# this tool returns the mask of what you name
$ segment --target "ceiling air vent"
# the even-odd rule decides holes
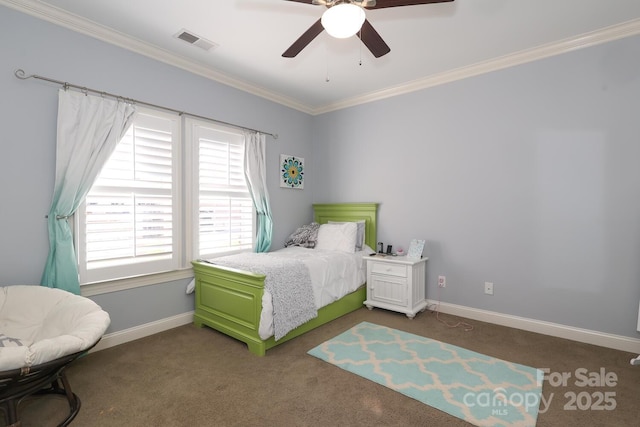
[[[175,37],[200,48],[206,51],[208,51],[218,46],[218,45],[210,41],[200,37],[189,31],[182,29],[177,33],[173,36]]]

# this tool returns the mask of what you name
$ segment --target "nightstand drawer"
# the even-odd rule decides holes
[[[389,263],[379,262],[373,262],[371,273],[376,274],[381,274],[400,277],[407,277],[407,267],[404,265],[394,265]]]

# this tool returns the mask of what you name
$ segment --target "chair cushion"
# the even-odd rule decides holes
[[[1,333],[0,334],[0,347],[15,347],[26,346],[30,345],[30,343],[26,343],[22,340],[17,338],[9,337]]]
[[[61,290],[34,285],[14,285],[0,288],[0,333],[26,344],[22,346],[0,346],[0,371],[36,365],[90,348],[102,337],[110,323],[110,317],[100,306],[90,299]]]

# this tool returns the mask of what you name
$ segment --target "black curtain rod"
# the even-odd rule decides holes
[[[244,130],[262,133],[266,135],[269,135],[275,139],[278,139],[278,134],[269,133],[218,120],[182,111],[125,97],[81,86],[72,84],[54,79],[33,74],[31,75],[26,75],[23,69],[17,69],[14,74],[18,79],[25,80],[32,78],[43,80],[61,85],[66,89],[70,87],[77,89],[85,93],[89,92],[103,96],[106,96],[132,103],[169,111],[181,115],[187,115],[194,118],[202,119],[225,125]]]

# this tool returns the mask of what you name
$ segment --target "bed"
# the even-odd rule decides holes
[[[298,336],[348,313],[361,308],[366,297],[366,287],[363,285],[339,299],[318,309],[316,317],[292,330],[282,337],[276,340],[274,336],[264,339],[260,335],[263,296],[265,292],[265,275],[230,267],[212,264],[205,260],[192,261],[195,279],[195,305],[194,324],[200,327],[207,326],[241,341],[247,344],[249,351],[259,356],[264,356],[267,350]],[[314,204],[314,221],[320,224],[332,222],[353,222],[364,221],[364,242],[370,248],[376,248],[376,235],[377,203],[343,203],[341,204]]]

